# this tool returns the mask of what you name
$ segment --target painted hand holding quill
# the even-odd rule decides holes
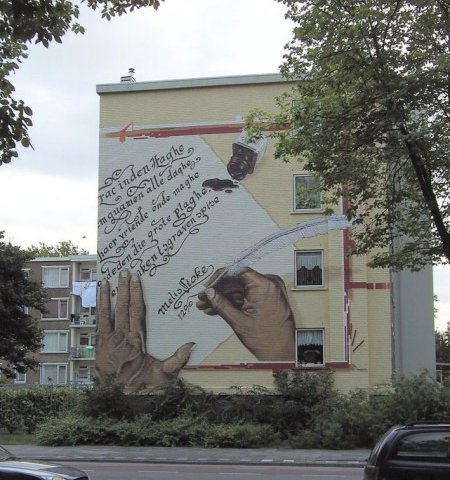
[[[337,215],[301,223],[279,231],[265,238],[253,246],[245,250],[227,266],[216,271],[205,285],[205,289],[198,296],[197,308],[209,315],[219,315],[229,324],[242,343],[261,361],[295,361],[295,319],[288,300],[286,288],[282,279],[275,275],[261,274],[248,267],[267,254],[303,239],[323,234],[331,230],[341,230],[352,226],[345,216]]]

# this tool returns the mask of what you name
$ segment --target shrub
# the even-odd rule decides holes
[[[52,388],[45,386],[33,386],[31,387],[17,389],[13,388],[4,388],[0,389],[0,427],[4,428],[11,433],[15,431],[20,431],[24,430],[28,433],[33,433],[38,423],[44,419],[53,416],[61,415],[78,408],[80,404],[82,396],[80,392],[72,390],[68,388]]]
[[[72,415],[59,419],[52,418],[40,424],[36,436],[40,444],[53,446],[64,445],[96,444],[117,445],[166,446],[230,447],[250,448],[271,445],[277,437],[272,428],[266,425],[244,424],[211,424],[201,419],[185,416],[154,423],[150,416],[144,416],[134,422],[100,419],[93,419]]]
[[[110,374],[94,380],[94,385],[92,389],[89,389],[84,392],[84,399],[81,408],[81,412],[88,417],[97,418],[113,418],[115,419],[132,418],[133,414],[129,398],[124,392],[124,385],[118,379],[116,375]]]

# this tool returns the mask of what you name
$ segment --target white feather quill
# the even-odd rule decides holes
[[[226,266],[224,273],[230,276],[235,276],[245,267],[249,266],[269,254],[284,247],[303,239],[325,234],[330,230],[343,230],[351,227],[351,222],[343,215],[334,215],[299,223],[274,233],[261,240],[254,245],[242,251],[230,264]]]

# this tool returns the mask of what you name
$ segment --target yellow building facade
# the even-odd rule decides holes
[[[98,222],[98,276],[101,281],[98,314],[97,368],[101,371],[118,373],[130,391],[158,386],[177,376],[214,392],[228,392],[231,386],[273,385],[273,374],[279,370],[299,367],[311,370],[329,368],[335,371],[336,386],[342,390],[373,386],[390,378],[395,367],[395,351],[392,277],[389,271],[368,269],[366,257],[350,257],[351,228],[345,228],[343,204],[337,208],[335,225],[327,223],[316,181],[294,158],[288,165],[274,159],[274,146],[269,136],[250,144],[243,131],[243,120],[253,108],[273,111],[276,97],[291,87],[277,75],[252,76],[148,82],[130,82],[97,86],[100,102],[99,209]]]

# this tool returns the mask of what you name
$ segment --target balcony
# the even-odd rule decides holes
[[[73,347],[70,347],[69,354],[70,359],[73,360],[95,360],[95,347],[93,346],[77,346]]]
[[[73,327],[88,326],[95,326],[96,324],[96,319],[95,315],[87,315],[75,314],[71,314],[71,326]]]

